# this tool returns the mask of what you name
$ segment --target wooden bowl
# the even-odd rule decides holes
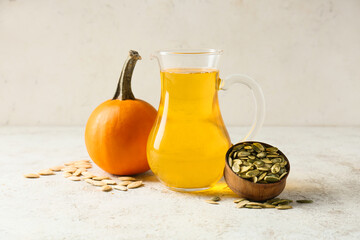
[[[224,177],[226,182],[230,189],[241,197],[245,198],[249,200],[258,201],[263,201],[274,198],[280,194],[284,189],[286,184],[286,180],[289,174],[290,170],[290,164],[286,156],[278,149],[278,153],[283,156],[288,163],[286,166],[288,174],[285,175],[279,182],[273,183],[254,183],[240,177],[234,173],[229,165],[228,160],[230,154],[234,146],[245,143],[254,143],[257,141],[245,141],[232,146],[227,152],[225,162],[226,162],[224,172]],[[261,142],[257,142],[266,147],[274,147],[270,145],[262,142]]]

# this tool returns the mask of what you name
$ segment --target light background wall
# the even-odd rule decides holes
[[[136,96],[158,106],[160,91],[160,83],[157,63],[148,59],[152,51],[163,48],[215,48],[224,49],[225,53],[221,61],[221,77],[233,73],[245,73],[255,78],[263,88],[267,105],[265,125],[360,126],[360,0],[354,0],[241,0],[234,1],[214,0],[132,0],[0,0],[0,125],[84,125],[91,111],[101,102],[112,97],[121,68],[129,49],[137,49],[144,58],[136,67],[133,79],[133,88]],[[226,122],[231,125],[244,125],[250,123],[252,116],[252,96],[245,87],[240,86],[220,95],[222,113]]]

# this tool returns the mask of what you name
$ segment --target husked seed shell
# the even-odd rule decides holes
[[[112,180],[105,179],[101,181],[105,183],[108,185],[116,185],[116,182],[113,180]]]
[[[73,174],[75,176],[80,176],[82,172],[82,170],[81,169],[77,169]]]
[[[37,174],[33,173],[28,173],[30,174],[25,174],[24,177],[27,178],[37,178],[41,177]]]
[[[72,174],[68,172],[64,172],[63,176],[66,178],[73,176],[72,175]]]
[[[117,185],[113,187],[114,189],[122,191],[127,191],[128,190],[126,186],[118,185]]]
[[[69,180],[76,181],[80,181],[81,180],[80,177],[72,176],[68,177]]]
[[[95,176],[91,179],[99,181],[107,179],[111,179],[109,177],[105,176]]]
[[[96,181],[92,180],[91,184],[92,182],[92,185],[97,186],[103,186],[107,184],[101,181]]]
[[[119,180],[124,181],[136,181],[137,179],[133,177],[125,176],[121,177],[118,177]]]
[[[54,172],[52,170],[48,169],[45,169],[41,170],[37,173],[40,175],[46,176],[49,175],[54,175]]]
[[[143,181],[135,181],[137,182],[133,182],[128,185],[127,186],[128,190],[129,189],[137,188],[143,185],[142,182]]]
[[[74,167],[66,167],[61,170],[64,172],[66,172],[73,173],[78,169]]]
[[[57,172],[64,168],[64,166],[54,166],[56,167],[51,167],[50,170]]]
[[[128,184],[132,183],[132,181],[123,181],[119,183],[118,184],[118,185],[125,186],[130,185]]]
[[[105,192],[111,191],[112,189],[112,187],[107,185],[103,185],[105,186],[102,186],[101,190]]]

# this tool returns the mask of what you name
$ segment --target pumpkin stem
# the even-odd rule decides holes
[[[131,50],[130,49],[129,54],[129,55],[127,59],[124,64],[118,83],[116,91],[114,97],[111,99],[113,100],[119,99],[119,96],[121,100],[135,100],[131,87],[131,80],[133,72],[134,69],[137,61],[142,59],[141,58],[141,57],[137,51]]]

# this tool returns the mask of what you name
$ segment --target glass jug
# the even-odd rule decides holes
[[[253,92],[256,104],[255,120],[250,131],[244,139],[251,139],[259,130],[264,120],[265,104],[261,88],[254,80],[244,75],[231,75],[223,81],[219,78],[218,62],[222,51],[211,49],[199,49],[197,50],[168,50],[156,52],[152,57],[157,59],[160,66],[161,84],[161,98],[157,118],[150,133],[147,145],[147,156],[150,167],[159,180],[171,189],[183,191],[197,191],[204,190],[212,186],[222,178],[225,161],[225,155],[231,144],[230,139],[222,118],[218,102],[218,90],[225,90],[234,83],[241,83],[247,85]]]

